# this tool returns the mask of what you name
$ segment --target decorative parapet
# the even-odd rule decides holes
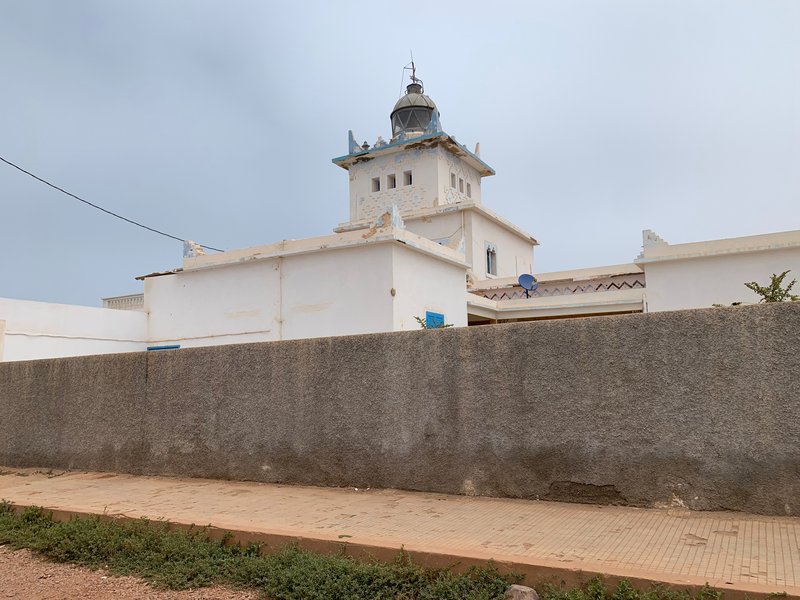
[[[643,251],[634,262],[639,266],[656,262],[705,258],[716,256],[724,256],[757,252],[762,252],[800,248],[800,230],[786,231],[773,233],[705,241],[676,244],[668,244],[646,229],[643,233]]]
[[[123,310],[144,311],[144,294],[132,294],[122,296],[103,298],[103,307],[106,308],[118,310]]]
[[[643,230],[642,234],[643,238],[643,247],[646,248],[658,246],[665,246],[669,244],[655,232],[649,229],[647,230]]]
[[[644,259],[645,251],[650,248],[668,246],[669,244],[655,232],[652,230],[647,229],[642,231],[642,236],[643,240],[642,245],[642,252],[637,256],[636,260]]]

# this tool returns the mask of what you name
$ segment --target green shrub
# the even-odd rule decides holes
[[[791,294],[791,290],[798,280],[794,279],[785,287],[781,284],[789,272],[788,270],[778,274],[772,274],[770,283],[766,286],[761,286],[756,281],[743,284],[761,297],[760,302],[782,302],[787,300],[792,301],[797,301],[800,297],[796,295]]]
[[[582,587],[569,589],[563,586],[545,585],[539,593],[541,600],[721,600],[722,593],[706,585],[695,593],[683,590],[672,590],[662,586],[655,586],[645,591],[636,590],[628,580],[622,579],[613,591],[607,588],[602,578],[598,576],[593,578]]]

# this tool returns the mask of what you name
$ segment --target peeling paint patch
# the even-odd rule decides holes
[[[330,301],[328,302],[313,304],[304,304],[296,305],[290,309],[294,312],[303,313],[307,313],[320,312],[326,310],[332,306],[334,302]]]
[[[255,309],[251,310],[232,311],[224,313],[224,317],[232,319],[257,317],[262,313],[262,309]]]
[[[371,237],[375,235],[380,231],[386,229],[390,225],[392,218],[391,212],[386,212],[379,216],[378,218],[372,226],[365,233],[361,235],[362,239],[366,239]]]

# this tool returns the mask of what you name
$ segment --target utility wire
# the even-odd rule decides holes
[[[8,160],[0,156],[1,161],[39,181],[81,202],[112,216],[142,228],[166,237],[182,242],[186,241],[185,239],[172,235],[132,220],[99,206],[65,190],[34,174],[28,171]],[[202,248],[222,252],[225,250],[199,244]]]

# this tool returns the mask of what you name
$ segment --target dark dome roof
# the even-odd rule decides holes
[[[438,124],[438,110],[432,99],[425,94],[421,83],[417,80],[407,86],[407,92],[396,103],[390,117],[392,124],[392,139],[396,140],[401,136],[416,136],[424,133],[434,117]]]
[[[418,83],[413,83],[408,85],[406,94],[397,101],[392,111],[392,115],[397,111],[403,108],[414,107],[419,107],[428,108],[433,110],[437,109],[436,105],[432,99],[423,93],[422,85]]]

